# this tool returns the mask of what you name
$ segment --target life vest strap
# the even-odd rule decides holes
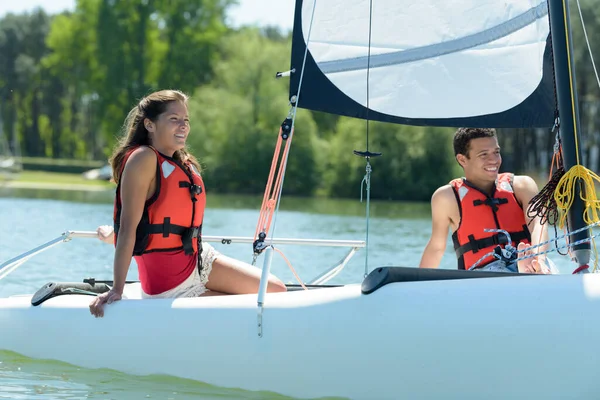
[[[507,204],[509,199],[505,198],[488,198],[485,200],[477,199],[473,201],[473,205],[475,206],[486,205],[490,206],[493,210],[495,212],[499,211],[498,210],[498,205]]]
[[[482,249],[503,244],[507,244],[507,238],[505,235],[497,233],[489,237],[481,239],[475,239],[473,235],[469,235],[469,242],[455,249],[457,257],[459,258],[469,251],[476,253]],[[525,230],[517,232],[509,232],[512,240],[516,243],[526,239],[530,240],[530,235],[528,230]],[[523,229],[528,229],[525,225]]]
[[[196,199],[196,195],[200,195],[202,192],[202,186],[192,183],[185,181],[180,181],[179,183],[179,187],[182,188],[187,188],[189,189],[192,201],[194,202],[198,199]]]
[[[185,254],[194,254],[193,243],[193,239],[200,238],[201,236],[202,225],[195,227],[188,227],[170,223],[170,218],[167,216],[162,224],[148,224],[143,227],[144,231],[149,234],[162,234],[163,237],[167,237],[171,234],[173,234],[181,236],[182,241]]]

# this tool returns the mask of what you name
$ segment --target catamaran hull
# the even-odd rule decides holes
[[[271,391],[300,398],[336,396],[358,399],[427,399],[431,398],[490,399],[526,398],[561,399],[597,398],[600,388],[597,373],[600,349],[600,274],[582,275],[534,276],[396,283],[386,285],[368,295],[362,294],[359,285],[266,295],[261,338],[258,334],[256,296],[250,295],[168,300],[129,299],[107,306],[104,318],[94,319],[89,312],[90,296],[74,295],[54,297],[36,307],[31,305],[31,296],[0,298],[0,348],[35,358],[58,360],[89,368],[108,368],[132,374],[163,374],[192,379],[224,387]]]

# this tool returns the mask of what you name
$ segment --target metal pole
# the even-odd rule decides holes
[[[572,167],[581,164],[581,143],[579,110],[573,54],[572,38],[570,28],[569,6],[567,0],[549,0],[548,2],[556,86],[560,123],[560,132],[564,165],[565,171],[569,171]],[[579,194],[584,190],[579,179],[575,183],[575,190],[576,194],[573,203],[568,212],[568,229],[574,231],[586,226],[583,215],[585,205]],[[591,250],[589,242],[584,242],[572,247],[576,262],[581,266],[589,264]],[[574,243],[590,237],[589,229],[570,236],[570,242]]]
[[[96,232],[82,231],[66,231],[58,237],[54,239],[17,256],[1,264],[0,265],[0,280],[4,278],[15,270],[21,265],[32,257],[40,253],[61,243],[70,241],[73,237],[88,238],[96,238],[98,237]]]

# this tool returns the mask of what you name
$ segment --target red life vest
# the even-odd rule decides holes
[[[503,173],[498,175],[493,195],[489,196],[463,178],[456,179],[450,182],[458,203],[460,218],[459,228],[452,235],[455,251],[458,258],[458,269],[468,269],[486,254],[492,251],[499,245],[503,248],[507,243],[506,235],[499,233],[492,233],[484,232],[484,229],[502,229],[509,232],[514,248],[520,242],[530,243],[531,239],[529,230],[526,223],[522,207],[514,195],[513,184],[514,175],[510,173]],[[479,263],[476,268],[481,267],[497,259],[490,255]]]
[[[136,231],[136,239],[133,255],[137,256],[153,252],[171,252],[183,249],[186,255],[201,253],[201,231],[206,201],[204,185],[201,176],[192,164],[188,162],[184,165],[172,158],[162,154],[152,147],[148,146],[155,152],[157,158],[156,181],[156,190],[152,197],[146,201],[141,219]],[[120,181],[117,187],[114,208],[114,220],[115,246],[120,224],[121,207],[120,186]],[[127,160],[136,148],[128,152],[123,162],[121,174]]]

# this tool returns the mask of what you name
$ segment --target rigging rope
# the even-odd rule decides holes
[[[555,138],[554,150],[547,183],[530,201],[527,211],[527,215],[530,219],[529,223],[533,222],[536,217],[539,221],[540,225],[548,224],[554,227],[555,238],[558,237],[558,230],[556,224],[559,219],[559,213],[554,194],[559,181],[565,173],[562,158],[559,128],[559,120],[558,114],[552,132],[556,131]],[[541,240],[543,233],[541,229],[539,240]],[[567,253],[563,254],[557,251],[560,255],[567,255]],[[558,247],[556,239],[554,244]],[[556,166],[556,171],[553,170]]]
[[[366,104],[367,108],[366,113],[366,159],[365,176],[361,184],[361,203],[362,201],[362,183],[366,183],[367,195],[366,213],[365,252],[365,266],[364,277],[368,276],[368,255],[369,233],[370,211],[370,180],[372,169],[370,164],[369,143],[369,130],[370,92],[370,70],[371,54],[372,32],[372,19],[373,5],[372,0],[369,1],[369,23],[368,46],[367,71],[366,78]]]
[[[317,1],[314,0],[301,69],[297,94],[290,99],[291,108],[286,119],[285,119],[280,128],[278,138],[264,195],[253,243],[253,260],[252,264],[255,265],[257,257],[265,248],[270,246],[281,254],[288,264],[293,273],[299,281],[300,285],[306,290],[306,288],[287,259],[282,252],[274,248],[272,241],[274,235],[281,197],[289,153],[293,136],[298,104],[300,97],[305,68]],[[278,167],[277,161],[281,150],[281,145],[283,140],[287,141]],[[270,244],[266,242],[272,222],[273,229],[270,238]],[[277,178],[273,180],[277,168]]]
[[[278,137],[275,148],[271,166],[264,194],[254,238],[253,248],[255,255],[260,253],[267,247],[264,241],[268,235],[271,224],[280,196],[283,180],[284,163],[287,159],[291,142],[291,126],[286,123],[289,119],[289,115],[280,128]],[[280,159],[281,147],[285,139],[286,143],[283,151],[283,155]],[[277,175],[275,179],[275,171],[277,171]],[[280,160],[278,165],[277,160]]]
[[[555,200],[555,191],[558,184],[565,172],[563,167],[559,167],[553,174],[546,185],[541,189],[537,195],[532,198],[527,212],[528,218],[539,218],[540,224],[543,225],[547,223],[551,225],[555,225],[559,218],[559,214],[558,207]]]
[[[372,21],[373,5],[372,0],[370,0],[369,5],[369,26],[368,37],[367,60],[366,83],[366,152],[370,151],[369,150],[369,122],[370,100],[370,71],[371,55],[372,33]]]
[[[575,110],[576,100],[574,97],[574,89],[571,83],[570,87],[573,117],[573,130],[576,160],[576,164],[567,171],[558,183],[555,194],[555,198],[558,208],[561,212],[559,223],[559,227],[564,228],[568,212],[573,203],[575,196],[575,189],[577,186],[577,180],[583,180],[585,194],[581,193],[582,189],[580,186],[580,198],[585,202],[585,208],[583,217],[584,221],[589,224],[598,221],[598,213],[599,203],[596,197],[593,179],[600,181],[600,178],[594,173],[581,165],[580,158],[580,151],[578,138],[576,114]],[[567,47],[566,52],[568,61],[570,81],[573,82],[572,62],[570,53],[569,34],[566,35]],[[568,28],[567,23],[567,15],[565,11],[564,19],[566,29]],[[582,18],[582,24],[584,27],[584,22]]]
[[[587,44],[588,52],[589,52],[593,68],[597,81],[599,88],[600,86],[600,80],[594,60],[592,52],[590,43],[588,37],[587,32],[583,18],[582,12],[579,0],[577,0],[577,4],[580,18],[582,26],[585,39]]]
[[[366,209],[365,258],[365,268],[364,277],[368,276],[368,261],[370,210],[370,181],[372,169],[370,162],[370,158],[380,156],[382,153],[373,153],[369,151],[369,132],[370,122],[369,118],[370,104],[370,72],[371,54],[372,32],[373,8],[373,2],[370,0],[369,5],[369,30],[368,37],[366,83],[366,151],[360,151],[354,150],[354,154],[361,157],[364,157],[366,161],[365,174],[361,183],[361,196],[360,200],[362,203],[363,195],[363,185],[366,185]]]
[[[569,34],[565,0],[563,0],[564,21],[566,34],[566,52],[569,77],[570,81],[571,109],[573,121],[573,141],[575,149],[575,165],[565,172],[562,166],[562,147],[560,143],[560,137],[557,130],[557,137],[554,156],[559,155],[559,169],[553,174],[548,183],[532,201],[528,210],[528,216],[539,217],[542,224],[548,222],[556,227],[557,222],[560,228],[564,229],[568,223],[568,213],[573,204],[576,194],[576,188],[579,188],[579,197],[584,203],[583,221],[588,225],[587,229],[593,224],[599,221],[598,214],[600,203],[597,199],[594,184],[594,180],[600,181],[600,177],[581,165],[576,108],[576,100],[573,84],[572,55],[570,51]],[[581,20],[586,40],[599,87],[600,83],[594,62],[581,11],[581,7],[578,0],[577,1]],[[578,241],[577,244],[591,240],[596,255],[596,247],[593,234],[589,240]],[[560,121],[558,117],[554,129],[560,129]],[[569,249],[576,244],[569,244]],[[596,263],[594,270],[598,267]],[[553,192],[553,201],[551,196]]]
[[[599,221],[579,229],[540,243],[534,246],[530,246],[525,249],[520,250],[510,245],[511,241],[508,232],[503,231],[507,237],[508,244],[505,248],[510,254],[527,253],[531,254],[516,258],[511,262],[516,262],[544,255],[565,248],[569,249],[579,244],[592,241],[593,242],[596,237],[600,236],[600,234],[592,235],[590,237],[579,240],[573,243],[568,243],[558,247],[557,240],[564,238],[568,241],[570,235],[584,231],[600,225],[600,221]],[[477,267],[482,261],[491,256],[498,257],[498,256],[495,250],[484,255],[471,266],[469,270],[477,268]],[[555,242],[555,247],[541,252],[533,252],[534,249],[541,248],[552,242]],[[494,229],[486,229],[485,232],[497,232],[502,230]],[[574,274],[579,270],[575,270]]]
[[[308,290],[304,283],[295,270],[290,262],[287,258],[282,251],[274,247],[273,246],[274,251],[278,252],[282,258],[283,258],[301,286],[304,290]]]
[[[594,188],[592,179],[597,179],[597,175],[592,173],[591,174],[586,171],[584,173],[584,181],[586,188],[586,193],[594,193],[594,196],[590,199],[591,204],[586,201],[586,211],[584,214],[584,220],[590,220],[590,213],[592,214],[591,218],[595,223],[598,219],[597,213],[598,203],[595,197],[595,186]],[[577,0],[577,4],[578,10],[583,32],[596,80],[600,89],[600,79],[594,59],[594,58],[584,21],[581,5],[579,0]],[[598,267],[597,249],[595,240],[592,240],[592,244],[594,249],[594,273]],[[593,187],[589,188],[589,187],[591,182]],[[565,184],[569,186],[570,182]]]
[[[554,155],[550,171],[551,176],[546,184],[537,195],[533,197],[528,208],[527,213],[529,218],[539,218],[542,225],[547,223],[554,226],[555,238],[542,244],[547,244],[554,240],[556,249],[547,252],[556,250],[561,255],[568,255],[558,251],[565,248],[570,252],[573,246],[590,241],[593,247],[594,259],[594,272],[598,269],[596,244],[594,238],[598,235],[591,235],[590,240],[581,240],[565,246],[557,246],[558,238],[565,237],[568,243],[570,235],[583,231],[597,225],[600,220],[597,215],[600,207],[600,201],[596,200],[595,188],[593,180],[600,181],[599,176],[580,165],[576,165],[567,172],[565,172],[562,161],[562,147],[560,143],[560,137],[557,131]],[[580,195],[585,205],[583,219],[588,226],[572,232],[568,232],[568,211],[572,205],[576,195],[575,191],[578,178],[582,180],[584,185]],[[562,236],[557,236],[557,226],[567,233]],[[556,164],[557,169],[553,174],[552,171]],[[535,256],[547,253],[541,252]],[[558,124],[554,127],[559,129]],[[543,245],[539,244],[533,248]]]

